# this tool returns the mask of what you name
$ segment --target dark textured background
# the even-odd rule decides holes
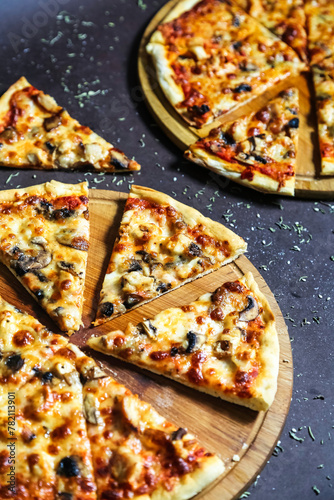
[[[334,202],[317,202],[266,196],[231,183],[183,160],[181,154],[156,126],[146,109],[137,79],[136,66],[137,50],[143,30],[154,13],[163,5],[164,1],[128,0],[0,0],[0,93],[23,74],[34,85],[49,93],[75,117],[135,158],[142,166],[141,173],[130,175],[101,175],[74,173],[0,170],[0,189],[29,185],[53,179],[71,182],[88,179],[92,188],[126,191],[132,182],[161,190],[198,209],[208,216],[227,225],[249,242],[248,256],[261,272],[277,298],[288,325],[293,349],[294,365],[294,388],[291,408],[280,444],[256,482],[243,497],[251,496],[252,500],[313,499],[318,493],[311,488],[320,490],[319,497],[324,500],[334,499],[334,426],[333,411],[334,359],[333,284],[334,256]],[[304,441],[297,441],[288,435],[293,428],[296,436]]]

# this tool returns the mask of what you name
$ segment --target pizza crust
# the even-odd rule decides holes
[[[26,194],[29,195],[43,196],[46,195],[56,197],[76,195],[77,196],[88,196],[88,182],[86,181],[76,184],[67,184],[53,180],[50,181],[43,184],[16,189],[6,190],[0,191],[0,202],[7,202],[16,201],[20,197]]]
[[[193,162],[198,164],[230,179],[241,184],[265,193],[273,193],[294,196],[295,181],[295,177],[285,180],[285,185],[280,188],[278,181],[275,180],[256,171],[253,172],[253,180],[244,179],[240,179],[242,171],[238,172],[232,171],[230,163],[222,159],[217,160],[214,156],[200,148],[193,147],[191,150],[187,151],[186,157]]]

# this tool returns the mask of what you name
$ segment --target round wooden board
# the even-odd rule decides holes
[[[215,290],[223,282],[236,279],[248,271],[252,272],[260,288],[267,298],[276,317],[280,348],[280,367],[277,396],[269,411],[258,413],[198,392],[168,379],[136,368],[123,362],[88,349],[84,350],[102,363],[115,378],[152,405],[166,418],[190,430],[207,448],[221,457],[226,465],[226,470],[216,483],[195,498],[209,500],[230,500],[238,497],[254,479],[269,458],[282,430],[289,408],[292,390],[293,374],[292,356],[288,332],[281,312],[270,290],[261,276],[245,256],[239,257],[237,261],[180,288],[97,328],[90,328],[96,309],[99,293],[113,243],[117,234],[127,194],[108,191],[90,190],[90,220],[91,232],[86,284],[83,320],[85,327],[71,337],[71,341],[82,347],[91,335],[100,335],[114,329],[125,327],[128,321],[139,322],[145,317],[151,317],[165,308],[188,303],[206,292]],[[51,320],[5,267],[1,264],[0,281],[0,293],[5,299],[26,311],[38,317],[40,321],[54,331],[59,333]],[[240,462],[232,462],[233,455],[239,455]]]
[[[153,64],[145,49],[151,35],[173,7],[177,4],[179,0],[171,0],[161,8],[148,25],[143,35],[139,49],[138,64],[139,78],[149,109],[157,122],[172,141],[183,151],[201,137],[207,136],[210,130],[225,122],[236,119],[245,114],[249,114],[254,111],[259,109],[282,90],[296,85],[300,92],[300,130],[296,174],[296,185],[295,196],[316,199],[334,199],[334,176],[320,176],[321,162],[317,134],[315,99],[312,83],[311,74],[304,74],[298,77],[290,77],[258,97],[253,99],[236,110],[225,114],[215,121],[199,130],[188,125],[169,103],[162,91],[158,82]]]

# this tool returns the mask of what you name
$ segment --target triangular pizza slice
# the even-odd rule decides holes
[[[0,394],[5,395],[10,392],[20,389],[23,385],[35,375],[35,369],[41,368],[41,363],[45,362],[51,357],[61,348],[67,346],[68,340],[61,336],[53,333],[46,328],[34,317],[26,313],[21,311],[7,302],[0,295]]]
[[[158,80],[163,91],[177,112],[190,124],[199,127],[211,122],[216,118],[276,85],[280,81],[305,69],[306,65],[302,62],[295,51],[238,6],[229,0],[184,0],[179,2],[153,34],[147,47],[147,52],[151,55],[156,68]]]
[[[126,203],[118,237],[114,246],[100,296],[100,301],[95,325],[109,320],[160,295],[208,273],[232,261],[245,251],[247,246],[243,239],[221,224],[203,216],[200,212],[175,200],[167,195],[146,187],[133,186]]]
[[[193,144],[184,154],[187,158],[215,172],[235,181],[265,192],[277,192],[294,196],[296,162],[298,139],[299,117],[298,92],[297,88],[291,88],[280,93],[279,96],[269,101],[267,105],[258,111],[234,121],[228,122],[211,131],[209,135]]]
[[[315,89],[317,110],[318,126],[318,134],[321,158],[321,173],[325,175],[334,175],[334,57],[329,57],[312,66],[313,80]]]
[[[89,242],[89,232],[88,193],[87,182],[73,185],[52,181],[40,185],[0,192],[0,259],[47,312],[62,330],[70,334],[79,329],[82,323],[81,319],[86,268]]]
[[[257,410],[267,410],[273,401],[276,392],[279,361],[279,346],[274,317],[268,302],[259,289],[251,273],[233,282],[226,282],[212,293],[206,293],[197,300],[187,305],[171,308],[158,313],[153,319],[147,319],[135,326],[130,323],[124,332],[115,331],[97,338],[91,337],[88,341],[89,346],[103,353],[111,355],[170,378],[196,389],[232,402]]]
[[[0,498],[14,498],[74,500],[97,500],[90,443],[88,436],[83,403],[83,389],[79,373],[76,366],[77,358],[82,356],[81,351],[71,344],[58,350],[50,359],[40,359],[34,370],[34,376],[19,389],[0,397],[1,404],[0,409],[0,447],[1,451]],[[15,473],[12,483],[9,482],[12,462],[9,457],[15,457]],[[7,409],[8,403],[12,407],[9,414]]]
[[[126,157],[123,152],[116,148],[92,131],[89,127],[81,125],[77,120],[73,119],[65,109],[57,104],[53,98],[32,86],[23,76],[5,92],[0,99],[0,165],[5,167],[47,169],[65,169],[92,168],[97,171],[121,172],[141,169],[138,163]]]
[[[148,404],[144,402],[110,377],[106,377],[88,381],[84,386],[84,404],[96,480],[98,499],[131,498],[135,500],[147,499],[186,500],[193,497],[223,473],[224,465],[218,457],[204,449],[188,431],[169,422]]]
[[[303,61],[307,63],[307,46],[306,19],[304,7],[304,0],[239,0],[235,0],[238,5],[243,8],[253,17],[279,37],[286,43],[295,50]]]

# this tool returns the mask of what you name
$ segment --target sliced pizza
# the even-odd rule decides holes
[[[115,331],[97,338],[91,337],[88,341],[89,346],[103,353],[111,355],[170,378],[194,388],[225,400],[257,410],[267,410],[273,401],[276,392],[279,361],[279,346],[274,316],[266,299],[259,289],[251,273],[247,273],[244,277],[233,282],[226,282],[213,293],[207,293],[190,304],[165,310],[156,315],[153,319],[146,320],[135,326],[130,323],[124,332]]]
[[[32,86],[23,76],[6,91],[0,99],[0,165],[5,167],[47,169],[63,169],[68,170],[88,167],[98,171],[117,172],[140,170],[138,163],[126,157],[123,152],[116,148],[92,131],[89,127],[81,125],[78,121],[72,118],[64,108],[58,105],[52,97]]]
[[[182,0],[171,12],[154,33],[146,49],[152,57],[157,71],[158,81],[166,96],[174,107],[189,124],[200,127],[210,122],[220,115],[233,109],[281,81],[289,76],[297,74],[305,68],[305,64],[300,60],[296,52],[236,5],[229,0]]]
[[[334,4],[332,0],[306,0],[305,5],[305,9],[307,21],[308,35],[308,45],[311,64],[316,64],[320,62],[326,57],[334,55]]]
[[[334,175],[334,57],[328,57],[317,64],[312,66],[313,79],[316,97],[318,124],[318,134],[321,157],[321,173],[324,175]]]
[[[211,131],[208,137],[201,139],[195,143],[185,152],[185,156],[192,161],[235,181],[258,190],[266,192],[277,192],[281,194],[294,195],[296,163],[299,121],[298,89],[292,88],[281,93],[260,110],[238,120],[226,123]]]
[[[114,246],[102,288],[95,325],[109,320],[160,295],[208,273],[232,261],[245,251],[247,246],[244,240],[222,225],[205,217],[196,210],[177,201],[167,195],[146,187],[132,186],[125,208],[119,231],[119,235]]]
[[[114,381],[111,377],[104,377],[87,382],[84,386],[84,403],[92,454],[97,488],[98,499],[113,499],[130,498],[134,500],[154,499],[171,500],[186,500],[192,498],[224,472],[224,465],[218,457],[206,451],[186,429],[178,427],[167,421],[148,404],[142,401],[123,386]]]
[[[67,345],[67,341],[64,337],[54,334],[46,328],[36,319],[32,316],[21,311],[0,297],[0,394],[6,396],[8,392],[14,391],[19,389],[29,380],[35,375],[34,369],[40,367],[42,362],[44,362],[54,355],[59,349]]]
[[[287,44],[293,48],[298,54],[303,62],[307,62],[307,45],[306,18],[304,8],[304,0],[236,0],[236,3],[243,8],[253,17],[278,36]]]
[[[0,497],[18,499],[97,500],[91,452],[83,406],[83,390],[79,373],[76,368],[76,357],[81,355],[80,351],[72,344],[59,349],[49,360],[39,360],[34,369],[34,376],[11,397],[7,396],[1,398],[1,402],[9,401],[15,409],[7,416],[7,404],[1,405],[0,412],[0,490]],[[9,482],[12,460],[15,460],[13,486]]]
[[[70,334],[79,329],[82,323],[81,319],[86,268],[89,242],[89,231],[88,192],[87,183],[73,185],[52,181],[40,185],[0,192],[0,259],[47,312],[58,325],[61,330]]]

